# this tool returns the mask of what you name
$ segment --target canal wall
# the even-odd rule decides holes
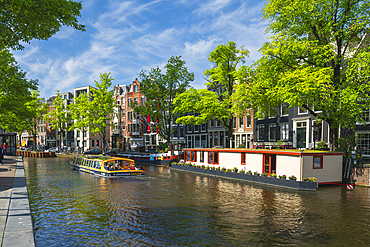
[[[298,190],[312,191],[316,191],[318,184],[315,182],[298,181],[294,180],[281,179],[273,177],[267,177],[249,174],[238,173],[234,172],[228,172],[210,169],[206,169],[197,167],[193,167],[182,165],[172,164],[171,169],[197,173],[210,176],[215,176],[224,178],[228,179],[239,180],[256,183],[269,185],[274,186],[281,187]]]
[[[22,247],[31,247],[35,246],[34,229],[33,230],[32,220],[27,187],[22,157],[18,156],[16,164],[16,168],[10,200],[10,202],[7,214],[7,218],[3,237],[3,241],[2,246],[5,247],[15,247],[13,246]]]
[[[360,168],[352,168],[350,171],[350,181],[353,181],[356,185],[367,186],[365,187],[370,187],[370,168],[368,167],[362,167]]]

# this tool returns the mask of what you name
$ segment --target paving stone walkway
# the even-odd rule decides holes
[[[22,157],[6,156],[3,161],[3,165],[0,165],[0,224],[1,246],[8,247],[30,247],[35,246],[34,234],[33,229],[26,182]]]

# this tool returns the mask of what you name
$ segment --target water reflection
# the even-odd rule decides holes
[[[37,246],[129,246],[247,246],[251,245],[266,246],[288,245],[293,246],[365,246],[369,245],[369,190],[365,188],[357,188],[349,194],[344,187],[324,187],[315,192],[299,192],[291,190],[231,181],[188,173],[173,171],[165,167],[144,167],[147,176],[143,178],[130,178],[106,179],[71,170],[66,159],[43,159],[27,158],[25,165]]]

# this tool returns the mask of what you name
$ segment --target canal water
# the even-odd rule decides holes
[[[304,192],[203,176],[172,170],[167,167],[144,166],[146,176],[139,178],[127,178],[105,179],[71,169],[67,159],[59,158],[25,158],[25,169],[37,246],[261,246],[370,246],[370,188],[357,187],[352,191],[347,191],[344,186],[328,187],[321,187],[315,192]]]

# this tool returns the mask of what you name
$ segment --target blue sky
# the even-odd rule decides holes
[[[189,71],[195,73],[195,81],[190,85],[198,89],[205,87],[205,82],[202,76],[204,71],[211,67],[208,58],[209,53],[219,45],[232,41],[236,42],[238,47],[243,46],[251,52],[250,57],[245,61],[248,65],[260,57],[258,50],[267,39],[265,32],[268,22],[261,19],[261,12],[264,2],[253,0],[212,0],[206,1],[190,0],[119,1],[85,0],[79,21],[86,26],[86,33],[66,27],[47,41],[33,40],[30,45],[25,45],[25,51],[14,51],[15,58],[30,79],[39,79],[41,96],[47,98],[55,94],[57,89],[61,92],[68,92],[79,86],[94,85],[94,80],[99,80],[99,73],[110,72],[114,80],[112,85],[123,85],[132,83],[142,69],[148,71],[152,68],[164,66],[171,55],[177,56],[181,55]]]

